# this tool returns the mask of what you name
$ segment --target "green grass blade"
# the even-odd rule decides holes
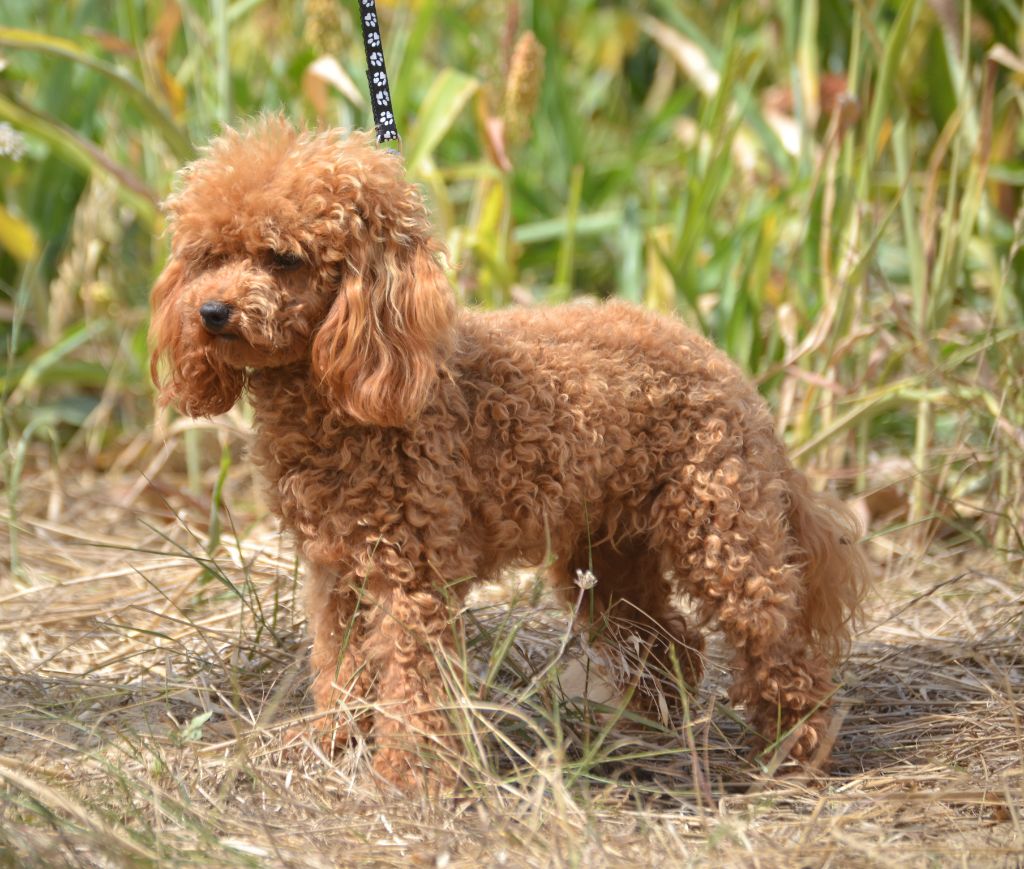
[[[431,156],[434,150],[451,128],[469,100],[478,91],[479,83],[477,79],[453,69],[449,68],[441,71],[424,97],[415,122],[404,140],[404,152],[408,170],[415,175],[422,162]]]
[[[174,122],[163,107],[155,101],[140,82],[128,73],[86,52],[71,40],[36,32],[4,27],[0,27],[0,48],[30,50],[69,60],[96,71],[130,95],[147,120],[153,124],[178,159],[184,161],[194,157],[194,150],[186,135]]]
[[[57,119],[17,102],[14,98],[0,95],[0,117],[45,141],[66,161],[89,173],[100,173],[116,181],[121,195],[151,229],[158,225],[159,218],[156,195],[146,184],[128,169],[116,163],[95,144]]]

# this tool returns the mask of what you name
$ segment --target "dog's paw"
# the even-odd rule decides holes
[[[835,742],[841,719],[824,710],[819,710],[808,717],[802,716],[787,727],[784,720],[782,731],[773,741],[762,735],[754,738],[750,757],[751,761],[761,766],[771,775],[777,775],[783,766],[796,768],[804,773],[815,772],[825,772],[828,768],[831,752]]]
[[[416,752],[402,749],[383,747],[376,751],[372,764],[374,772],[383,783],[408,796],[420,796],[430,800],[442,799],[453,795],[456,787],[456,778],[451,768],[445,763],[430,762]]]

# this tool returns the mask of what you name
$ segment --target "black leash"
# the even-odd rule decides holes
[[[366,72],[378,143],[389,141],[397,142],[399,138],[390,92],[376,7],[375,0],[360,0],[360,19],[367,67]]]

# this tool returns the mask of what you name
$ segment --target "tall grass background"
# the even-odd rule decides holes
[[[555,3],[396,2],[381,2],[395,102],[409,170],[429,191],[438,226],[453,254],[456,287],[466,302],[495,307],[526,298],[544,303],[582,294],[619,297],[679,313],[721,345],[758,380],[779,409],[779,426],[800,462],[852,474],[847,488],[865,492],[879,456],[907,456],[909,522],[940,516],[963,533],[1009,552],[1020,550],[1022,453],[1021,325],[1023,304],[1022,11],[1010,2],[652,2],[645,8],[580,0]],[[96,459],[145,427],[151,415],[145,355],[146,295],[167,251],[158,203],[172,188],[174,171],[223,126],[267,112],[283,112],[302,125],[369,126],[355,4],[317,0],[302,2],[11,2],[2,3],[0,109],[5,143],[0,161],[0,277],[6,482],[14,494],[30,441]],[[526,30],[536,35],[539,50],[519,41]]]
[[[879,560],[940,550],[959,564],[1001,563],[1016,596],[1024,543],[1024,13],[1016,0],[811,0],[614,3],[591,1],[378,0],[403,154],[409,171],[424,186],[453,263],[452,280],[464,303],[489,307],[560,302],[579,296],[617,297],[678,314],[723,347],[761,385],[796,462],[858,504]],[[146,347],[147,293],[168,252],[159,203],[173,188],[175,172],[218,130],[266,112],[283,113],[299,124],[367,128],[370,123],[355,2],[327,0],[0,0],[0,471],[6,502],[0,585],[9,603],[74,575],[73,564],[38,554],[39,515],[58,521],[61,507],[101,479],[140,471],[166,507],[198,517],[184,544],[146,521],[135,552],[181,547],[207,590],[221,587],[246,612],[258,646],[276,637],[277,597],[261,604],[252,591],[239,517],[259,522],[258,498],[228,483],[243,470],[244,408],[214,425],[193,425],[164,410],[155,421]],[[160,859],[155,827],[142,839],[81,821],[120,860]],[[82,819],[40,785],[8,771],[6,799]],[[241,581],[221,573],[216,557],[222,538],[231,538]],[[175,736],[183,745],[203,731],[199,715]]]

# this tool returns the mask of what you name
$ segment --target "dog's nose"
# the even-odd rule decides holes
[[[215,333],[219,332],[224,329],[228,322],[231,314],[231,307],[225,303],[217,301],[210,301],[202,304],[199,309],[199,313],[205,328],[209,331]]]

